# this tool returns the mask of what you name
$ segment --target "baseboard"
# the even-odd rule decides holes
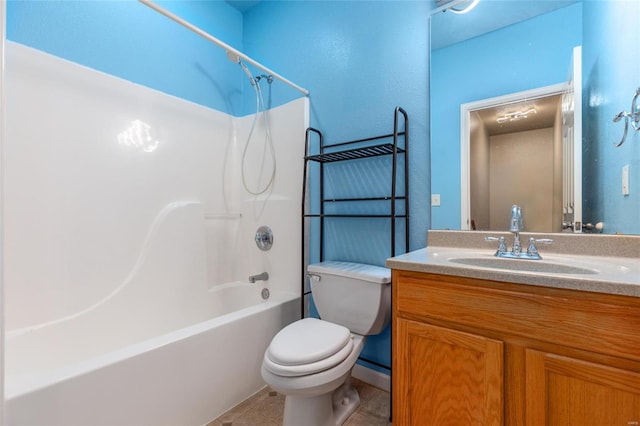
[[[386,391],[389,392],[391,387],[390,380],[390,376],[386,374],[380,372],[366,367],[356,363],[352,371],[352,376],[358,379],[371,385]]]

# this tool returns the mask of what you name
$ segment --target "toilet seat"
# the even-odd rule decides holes
[[[349,329],[339,325],[313,318],[306,318],[295,322],[284,328],[275,336],[265,354],[263,364],[266,369],[272,373],[280,376],[293,377],[314,374],[331,368],[343,362],[352,351],[354,346]]]

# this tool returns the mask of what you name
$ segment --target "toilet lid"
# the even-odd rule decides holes
[[[264,361],[265,367],[275,374],[286,376],[295,376],[311,374],[328,369],[344,361],[353,349],[353,343],[349,329],[339,325],[313,318],[305,318],[291,324],[280,331],[273,339],[265,354]]]

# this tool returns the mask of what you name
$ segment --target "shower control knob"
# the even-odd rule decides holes
[[[268,226],[262,226],[258,228],[258,229],[255,235],[255,241],[258,248],[263,251],[267,251],[270,250],[273,244],[273,234],[271,230]]]

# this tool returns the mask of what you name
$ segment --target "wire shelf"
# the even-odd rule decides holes
[[[358,148],[335,152],[319,154],[305,157],[306,160],[315,161],[323,163],[327,163],[341,161],[359,159],[378,156],[389,155],[393,154],[394,150],[394,144],[390,143],[382,144]],[[404,149],[397,147],[397,153],[405,153]]]

